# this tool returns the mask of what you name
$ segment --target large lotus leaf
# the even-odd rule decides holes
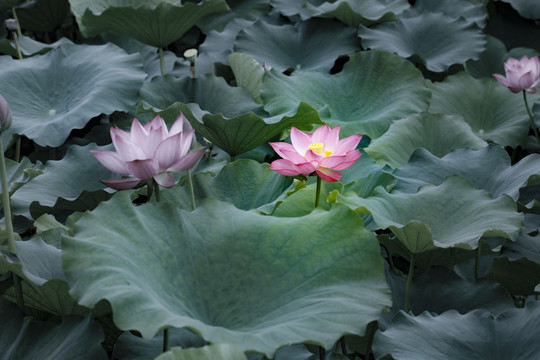
[[[269,11],[269,0],[227,0],[227,3],[231,10],[230,12],[224,13],[211,14],[204,17],[196,24],[205,34],[212,30],[222,32],[228,23],[236,19],[240,19],[253,20],[257,19],[260,15]]]
[[[465,64],[466,69],[469,74],[475,78],[487,77],[491,78],[493,74],[505,74],[504,64],[505,56],[507,52],[506,48],[503,42],[492,36],[487,36],[487,43],[486,48],[480,56],[478,60],[468,60]]]
[[[278,217],[301,217],[311,213],[314,209],[316,193],[315,177],[309,180],[310,184],[306,186],[302,183],[295,191],[289,195],[285,201],[279,203],[272,215]],[[329,201],[329,195],[334,191],[338,192],[343,190],[343,185],[339,182],[327,182],[323,181],[321,185],[320,196],[320,202],[319,207],[323,209],[330,209],[332,204]]]
[[[285,0],[271,0],[272,6],[276,8],[283,14],[287,16],[300,15],[303,20],[313,17],[324,15],[335,18],[343,22],[349,26],[355,28],[362,24],[368,26],[374,23],[388,21],[392,21],[396,20],[396,15],[402,12],[410,6],[407,1],[401,0],[366,0],[362,1],[344,0],[331,1],[311,0],[302,2],[298,2]]]
[[[436,72],[446,71],[450,65],[463,63],[470,59],[478,59],[486,44],[485,37],[478,28],[462,18],[453,18],[445,14],[427,12],[414,16],[401,18],[398,22],[384,23],[371,28],[360,27],[358,34],[362,39],[363,47],[394,52],[403,57],[419,57],[428,70]]]
[[[486,309],[494,313],[499,313],[514,306],[513,300],[502,285],[492,280],[482,279],[471,281],[444,267],[434,266],[429,268],[415,271],[410,291],[410,309],[413,314],[420,314],[424,311],[440,314],[453,309],[463,314],[479,308]],[[403,308],[403,301],[405,297],[406,278],[389,272],[387,278],[392,289],[393,307],[396,312]]]
[[[373,197],[364,199],[351,192],[338,196],[338,201],[344,203],[354,209],[361,212],[369,211],[373,216],[375,222],[382,228],[389,228],[408,249],[413,254],[433,250],[437,247],[444,248],[452,247],[477,248],[479,239],[485,236],[498,236],[513,240],[517,238],[520,229],[523,225],[523,214],[517,212],[515,203],[509,196],[503,195],[495,200],[485,190],[476,190],[470,182],[458,176],[450,176],[439,186],[427,185],[414,194],[396,192],[391,194],[380,188],[376,189]]]
[[[0,0],[0,10],[5,10],[10,9],[17,5],[19,1],[20,0]]]
[[[329,212],[319,210],[301,218],[275,218],[237,209],[232,205],[207,198],[194,212],[179,210],[171,203],[132,205],[127,192],[119,192],[110,200],[103,203],[94,211],[83,214],[73,227],[73,236],[64,237],[62,255],[64,268],[73,294],[82,305],[90,306],[106,298],[112,305],[115,324],[122,329],[135,329],[148,339],[166,327],[188,327],[212,343],[231,343],[244,350],[253,350],[271,357],[276,349],[287,344],[309,341],[329,348],[344,333],[363,334],[366,323],[378,318],[383,308],[389,305],[389,295],[378,244],[373,234],[362,227],[354,213],[342,206],[335,207]]]
[[[60,146],[67,138],[72,130],[83,128],[91,118],[103,113],[109,114],[115,111],[130,111],[137,100],[137,96],[145,76],[138,55],[128,55],[121,49],[111,44],[96,46],[65,44],[43,55],[21,60],[5,59],[5,64],[0,67],[0,91],[12,109],[13,121],[7,132],[25,135],[41,146]]]
[[[107,353],[101,346],[104,337],[101,328],[89,317],[84,318],[73,316],[63,318],[63,323],[55,324],[25,319],[24,314],[17,306],[3,299],[0,299],[0,359],[4,360],[13,359],[43,359],[70,360],[74,359],[89,360],[107,359]]]
[[[94,144],[84,146],[71,146],[63,159],[58,161],[49,161],[43,170],[43,174],[27,182],[20,191],[15,192],[11,198],[13,213],[37,219],[42,214],[53,209],[63,209],[75,211],[82,211],[96,207],[96,201],[104,200],[109,197],[109,193],[104,190],[106,186],[99,181],[119,177],[100,164],[88,150],[102,149],[111,150],[113,146],[99,147]]]
[[[27,57],[32,56],[38,54],[43,54],[54,48],[56,48],[62,45],[71,43],[71,41],[66,38],[62,38],[54,43],[50,44],[42,43],[24,35],[18,37],[19,47],[20,52],[23,57]],[[8,39],[4,39],[0,41],[0,53],[13,56],[11,57],[18,57],[16,45],[14,41]]]
[[[157,357],[155,360],[247,360],[246,356],[243,351],[233,344],[213,344],[215,345],[210,345],[199,348],[184,349],[180,347],[172,347],[171,350]]]
[[[523,17],[529,19],[540,19],[540,5],[534,0],[498,0],[508,3]]]
[[[460,17],[466,20],[470,23],[475,23],[479,28],[484,28],[486,24],[487,11],[485,5],[482,3],[473,3],[468,0],[456,0],[451,3],[437,0],[417,0],[414,5],[414,9],[402,15],[407,16],[410,14],[420,14],[427,11],[433,13],[442,13],[453,18],[458,18]]]
[[[276,201],[291,185],[292,179],[269,169],[268,165],[259,163],[253,160],[240,159],[224,166],[216,176],[206,172],[201,172],[193,175],[193,185],[197,203],[208,197],[214,197],[222,201],[231,203],[238,208],[244,210],[254,209]],[[186,187],[175,186],[162,192],[162,200],[173,202],[186,209],[191,209],[189,192]]]
[[[19,189],[31,180],[37,176],[42,175],[44,166],[39,161],[37,164],[33,164],[29,159],[25,157],[20,162],[16,162],[10,159],[5,159],[6,167],[6,172],[8,184],[9,191],[10,197]],[[0,208],[4,207],[2,202],[2,204],[0,204]]]
[[[401,312],[395,317],[387,330],[376,334],[373,350],[377,359],[391,353],[394,360],[452,360],[459,359],[482,360],[488,359],[499,360],[507,359],[520,360],[528,360],[536,358],[540,351],[540,344],[537,339],[537,334],[540,329],[540,302],[529,302],[525,308],[508,310],[496,316],[485,310],[476,310],[463,315],[453,310],[434,316],[426,312],[416,317]]]
[[[312,129],[313,124],[323,124],[319,118],[317,111],[305,103],[301,102],[297,108],[288,113],[264,119],[252,112],[231,118],[227,118],[220,113],[214,114],[201,110],[198,104],[188,104],[178,103],[178,107],[188,120],[197,133],[201,135],[228,153],[233,156],[246,152],[266,142],[283,131],[288,129],[294,126],[299,129],[303,130]]]
[[[482,139],[502,145],[515,147],[524,142],[527,136],[529,127],[528,115],[524,103],[522,94],[513,93],[493,79],[474,79],[464,71],[455,75],[449,76],[442,83],[433,83],[433,97],[429,108],[430,112],[461,115],[470,126],[475,134]],[[539,97],[535,95],[528,95],[531,103]]]
[[[511,165],[511,160],[507,152],[501,147],[495,144],[490,144],[489,146],[477,151],[465,149],[457,149],[441,158],[437,157],[424,149],[418,149],[411,157],[409,162],[404,167],[395,170],[393,174],[398,180],[395,190],[407,192],[416,192],[419,187],[427,184],[440,185],[448,175],[458,174],[470,180],[476,188],[486,190],[495,197],[506,194],[518,201],[521,188],[526,186],[530,177],[535,174],[540,174],[540,154],[531,154],[520,160],[517,164]]]
[[[401,167],[407,163],[411,154],[418,148],[424,148],[437,156],[441,157],[459,147],[474,149],[483,148],[488,144],[472,132],[471,128],[461,117],[441,114],[433,114],[425,112],[420,114],[413,114],[404,119],[394,122],[383,136],[372,141],[365,151],[380,164],[386,164],[394,168]]]
[[[136,336],[129,332],[124,332],[118,339],[115,344],[112,358],[124,360],[143,360],[152,359],[160,355],[163,351],[163,331],[151,339],[146,339]],[[169,347],[175,347],[177,346],[182,348],[201,347],[206,345],[206,341],[199,336],[185,328],[171,328],[169,331]]]
[[[340,133],[342,137],[354,134],[365,134],[372,138],[376,138],[382,135],[393,121],[421,111],[425,110],[431,96],[425,85],[424,79],[419,71],[409,62],[395,55],[379,51],[367,51],[354,54],[340,73],[333,75],[316,72],[294,72],[290,77],[274,71],[265,72],[261,93],[265,108],[271,115],[280,114],[295,108],[303,101],[317,109],[323,120],[331,126],[341,125],[342,129]]]
[[[320,19],[314,19],[303,22],[299,22],[294,25],[273,25],[261,20],[257,21],[252,25],[240,31],[234,43],[234,51],[248,54],[261,63],[266,63],[280,72],[290,69],[301,70],[315,70],[329,72],[337,58],[342,55],[350,55],[359,49],[359,43],[355,30],[333,21]]]
[[[249,92],[245,88],[229,86],[224,79],[211,74],[208,74],[204,76],[195,78],[186,77],[179,79],[169,75],[162,77],[155,77],[149,82],[145,83],[140,92],[140,97],[142,102],[138,110],[143,110],[149,108],[156,112],[160,112],[166,121],[171,123],[177,118],[179,110],[178,102],[187,103],[196,103],[203,109],[212,113],[222,113],[224,116],[231,117],[251,112],[261,113],[261,105],[257,104]]]
[[[241,53],[233,53],[228,56],[229,64],[234,75],[237,85],[244,88],[249,91],[253,98],[259,105],[262,101],[260,94],[260,88],[262,84],[262,78],[266,69],[261,64],[248,55]]]
[[[225,0],[205,0],[199,3],[189,2],[182,3],[178,0],[138,0],[134,1],[114,0],[70,0],[71,8],[77,20],[80,29],[84,36],[91,37],[106,31],[128,35],[146,44],[158,47],[164,47],[179,39],[205,15],[229,10]]]
[[[23,30],[43,32],[51,32],[61,27],[67,17],[70,13],[70,5],[68,0],[33,0],[24,2],[16,8],[17,17]]]

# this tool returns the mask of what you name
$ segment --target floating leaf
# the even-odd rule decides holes
[[[360,27],[358,34],[362,39],[362,43],[365,48],[394,52],[405,58],[418,57],[428,70],[435,72],[446,71],[451,65],[463,63],[470,59],[478,59],[486,44],[485,37],[478,28],[462,18],[455,18],[439,13],[426,12],[412,16],[402,16],[398,22],[383,23],[372,28]]]
[[[208,199],[192,212],[179,210],[170,203],[132,205],[127,192],[120,192],[92,212],[84,213],[73,227],[73,236],[63,238],[63,263],[73,295],[85,306],[97,303],[101,299],[107,299],[112,305],[115,323],[119,328],[137,330],[146,338],[151,338],[162,329],[169,327],[189,327],[212,343],[231,343],[243,350],[262,352],[271,357],[276,349],[286,344],[310,341],[328,348],[344,333],[363,334],[366,323],[378,318],[383,308],[389,305],[382,261],[374,235],[361,226],[356,215],[345,207],[336,206],[329,212],[319,210],[303,218],[276,218],[238,209],[231,205]]]
[[[86,360],[94,360],[107,359],[107,352],[100,346],[104,338],[101,328],[89,317],[82,318],[73,316],[64,318],[60,325],[25,319],[24,315],[16,305],[0,298],[0,351],[3,359],[44,359],[67,360],[77,359]]]
[[[261,93],[265,108],[271,115],[282,114],[297,107],[299,102],[305,102],[317,109],[322,120],[332,127],[341,125],[342,129],[340,133],[343,137],[355,134],[365,134],[372,138],[376,138],[382,135],[393,121],[426,109],[430,96],[421,73],[408,62],[395,55],[379,51],[367,51],[354,54],[340,73],[333,75],[316,72],[294,72],[290,77],[274,71],[265,72]]]
[[[197,25],[205,34],[212,30],[222,32],[228,23],[237,19],[244,19],[253,21],[259,17],[260,15],[269,11],[269,0],[227,0],[227,3],[231,10],[230,12],[213,14],[207,15],[198,21]]]
[[[478,27],[483,28],[485,27],[487,14],[486,6],[482,3],[473,3],[468,0],[456,0],[451,3],[437,0],[419,0],[414,3],[414,8],[402,15],[407,16],[411,13],[420,14],[427,12],[436,13],[442,13],[453,18],[458,18],[460,17],[464,19],[469,23],[475,23]]]
[[[427,184],[440,185],[448,175],[458,174],[468,179],[478,189],[486,190],[495,197],[506,194],[518,201],[520,189],[526,186],[529,178],[535,174],[540,174],[540,154],[531,154],[520,160],[517,164],[511,165],[511,159],[507,152],[501,147],[492,143],[489,146],[477,151],[465,149],[457,149],[443,157],[439,158],[424,149],[418,149],[411,157],[409,162],[404,167],[395,170],[393,174],[398,180],[395,190],[407,192],[415,192],[422,186]]]
[[[260,89],[264,72],[264,66],[246,54],[240,53],[233,53],[228,56],[229,64],[234,74],[237,85],[248,90],[258,104],[262,103],[262,100],[260,96]]]
[[[337,58],[342,55],[350,55],[359,49],[359,42],[354,29],[346,27],[342,24],[327,20],[315,19],[303,22],[299,22],[294,25],[272,25],[260,19],[250,26],[241,30],[234,43],[234,51],[248,54],[261,63],[266,63],[280,72],[290,69],[301,70],[315,70],[329,72]]]
[[[418,148],[424,148],[437,156],[441,157],[456,148],[480,149],[488,144],[473,133],[470,126],[460,117],[440,114],[425,113],[411,115],[404,119],[394,122],[383,136],[372,141],[365,151],[381,165],[386,164],[394,168],[401,167],[407,163],[411,154]]]
[[[470,126],[475,134],[484,140],[494,142],[503,146],[515,147],[524,142],[528,134],[529,122],[522,94],[513,93],[498,83],[494,78],[476,79],[464,72],[449,76],[442,83],[433,83],[433,94],[429,112],[461,115]],[[539,95],[529,95],[531,104]]]
[[[376,358],[381,358],[387,354],[392,354],[392,358],[396,360],[429,360],[433,359],[444,360],[467,359],[475,360],[494,359],[504,359],[527,360],[535,358],[540,351],[540,345],[535,335],[540,331],[540,302],[530,302],[524,309],[512,309],[495,316],[485,310],[475,310],[464,315],[452,310],[437,316],[432,315],[426,312],[416,317],[401,312],[395,317],[387,330],[376,334],[373,349]]]
[[[115,111],[130,111],[136,102],[139,90],[145,75],[137,55],[128,55],[121,49],[111,44],[97,46],[65,44],[43,55],[21,60],[1,58],[3,64],[0,68],[0,91],[10,105],[13,116],[13,122],[7,132],[24,135],[33,140],[39,145],[56,147],[64,143],[72,130],[83,128],[91,118],[103,113],[109,114]]]
[[[199,3],[187,2],[183,4],[179,1],[169,0],[139,0],[126,2],[122,0],[70,0],[72,11],[76,18],[83,36],[91,37],[106,31],[128,35],[146,44],[158,47],[165,47],[181,37],[205,15],[230,10],[225,0],[204,0]]]
[[[184,349],[180,347],[172,347],[171,350],[157,357],[155,360],[247,360],[245,354],[237,346],[230,344],[215,344],[198,348]]]
[[[346,24],[350,27],[355,28],[362,24],[368,26],[374,23],[397,20],[395,16],[411,6],[404,0],[371,0],[355,1],[351,0],[323,1],[318,1],[310,0],[302,2],[298,2],[285,0],[271,0],[272,6],[276,8],[283,14],[287,16],[299,15],[304,20],[313,17],[323,15],[336,18]]]
[[[409,194],[396,192],[391,194],[380,188],[376,189],[373,197],[363,199],[350,192],[343,195],[338,195],[338,202],[342,202],[352,208],[360,212],[369,211],[378,225],[384,229],[388,228],[393,232],[412,254],[433,250],[437,248],[459,247],[467,249],[476,248],[480,239],[484,236],[498,236],[513,240],[517,238],[520,229],[523,225],[523,214],[517,212],[515,203],[509,196],[503,195],[495,200],[486,191],[474,189],[471,183],[458,176],[450,176],[439,186],[424,186],[416,194]]]

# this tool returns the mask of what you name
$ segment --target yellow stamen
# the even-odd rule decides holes
[[[323,143],[312,143],[307,147],[315,153],[319,154],[320,156],[323,152],[324,147]]]
[[[327,157],[331,155],[332,153],[332,151],[328,150],[327,149],[324,153],[324,157]]]

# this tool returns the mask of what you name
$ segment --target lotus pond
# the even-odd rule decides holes
[[[537,0],[200,0],[0,0],[0,89],[0,102],[2,203],[0,241],[0,359],[221,360],[359,360],[540,359],[540,139],[537,129],[540,125],[540,5]]]

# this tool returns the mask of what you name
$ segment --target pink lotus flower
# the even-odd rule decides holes
[[[538,56],[535,56],[529,59],[527,56],[523,56],[520,60],[510,57],[504,64],[506,75],[506,77],[500,74],[492,74],[497,79],[499,83],[509,88],[512,92],[517,93],[525,90],[529,93],[536,93],[536,88],[540,83],[540,65]]]
[[[327,124],[315,130],[313,134],[304,133],[292,126],[290,135],[292,144],[281,142],[277,142],[269,143],[282,158],[274,161],[270,164],[269,168],[279,173],[287,176],[308,175],[315,172],[324,180],[328,182],[332,182],[337,181],[341,178],[342,174],[333,170],[342,170],[351,166],[361,155],[360,151],[355,149],[362,137],[361,135],[352,135],[339,141],[339,136],[340,126],[331,129]]]
[[[191,152],[189,150],[194,139],[194,131],[181,114],[169,130],[161,116],[157,116],[143,127],[136,118],[132,121],[131,132],[126,132],[116,127],[110,129],[112,141],[117,151],[91,150],[92,154],[108,169],[119,174],[133,176],[128,178],[104,180],[105,185],[118,190],[133,188],[142,185],[141,181],[153,178],[161,187],[170,187],[174,185],[175,181],[173,177],[169,172],[178,172],[185,171],[193,167],[204,153],[206,148],[202,148]]]

